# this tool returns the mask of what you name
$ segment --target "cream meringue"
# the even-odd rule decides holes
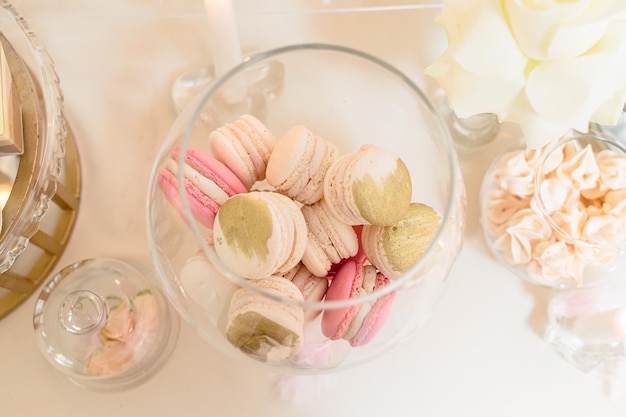
[[[521,198],[503,189],[498,188],[488,190],[486,194],[486,199],[484,216],[483,221],[488,232],[492,237],[500,234],[500,228],[507,223],[514,214],[523,209],[529,207],[529,198]]]
[[[582,230],[586,221],[588,216],[584,206],[573,201],[572,203],[560,210],[551,213],[550,218],[559,238],[568,241],[572,241],[581,238]]]
[[[540,242],[535,248],[533,255],[533,262],[530,262],[527,268],[528,275],[537,281],[547,284],[553,285],[572,280],[581,284],[585,265],[577,255],[573,247],[561,240]]]
[[[531,259],[536,245],[543,241],[547,240],[552,236],[552,231],[544,216],[537,214],[533,209],[524,209],[519,211],[510,219],[503,234],[496,239],[493,244],[495,249],[501,250],[506,261],[514,265],[528,263]]]
[[[605,196],[602,206],[603,210],[608,214],[626,221],[626,187],[625,189],[613,191],[609,191]]]
[[[599,169],[601,181],[606,187],[611,190],[626,189],[626,154],[617,153],[611,150],[602,150],[596,155],[596,159]]]
[[[562,150],[551,151],[550,144],[537,148],[527,148],[524,152],[527,163],[530,167],[537,171],[541,164],[542,170],[540,175],[547,175],[553,172],[562,162],[564,158],[564,155]]]
[[[618,219],[612,216],[604,215],[606,216],[590,216],[583,227],[581,239],[585,241],[602,245],[618,245],[625,240],[624,239],[625,232],[619,223]]]
[[[566,158],[556,171],[557,178],[566,184],[569,184],[577,190],[587,190],[597,188],[597,183],[600,177],[600,170],[597,163],[591,146],[587,145],[582,151],[578,152],[570,158]]]
[[[527,163],[523,151],[514,151],[506,154],[494,168],[493,173],[494,182],[499,185],[502,189],[506,190],[519,197],[526,197],[532,195],[534,188],[534,171]]]
[[[538,197],[540,199],[543,210],[548,214],[552,213],[561,209],[565,206],[567,202],[577,198],[578,194],[573,188],[566,186],[563,182],[556,178],[548,178],[539,182]]]

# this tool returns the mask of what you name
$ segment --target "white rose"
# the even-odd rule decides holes
[[[615,124],[626,101],[626,0],[444,0],[444,6],[436,21],[446,30],[449,45],[440,58],[424,72],[435,78],[447,93],[450,105],[461,118],[481,113],[494,113],[503,121],[509,121],[519,124],[530,148],[538,147],[563,135],[570,129],[586,132],[590,121],[606,124]]]

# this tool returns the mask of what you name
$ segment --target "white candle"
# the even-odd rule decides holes
[[[233,4],[231,0],[204,0],[205,9],[208,21],[209,37],[209,44],[216,78],[223,75],[232,68],[242,62],[242,54],[237,27],[234,8]],[[225,98],[230,102],[235,102],[243,99],[245,92],[245,86],[241,83],[232,83],[225,92]]]

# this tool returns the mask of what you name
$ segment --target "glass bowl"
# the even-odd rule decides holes
[[[242,360],[279,372],[305,374],[333,371],[366,362],[404,340],[423,324],[445,289],[449,273],[461,248],[466,209],[465,190],[450,136],[438,114],[419,87],[391,65],[363,52],[335,45],[303,44],[284,47],[256,54],[211,85],[180,112],[164,142],[151,172],[148,201],[148,231],[153,261],[170,300],[187,322],[211,345]],[[276,294],[236,274],[221,261],[214,250],[212,232],[195,221],[186,197],[179,201],[168,200],[159,184],[159,173],[172,163],[172,152],[179,148],[182,159],[188,149],[195,148],[211,154],[208,136],[215,129],[238,119],[242,114],[252,114],[278,138],[293,125],[303,125],[336,146],[340,155],[356,152],[363,144],[372,144],[401,157],[412,178],[412,201],[428,205],[440,213],[441,219],[421,259],[384,287],[362,296],[345,300],[304,301]],[[244,291],[254,303],[264,304],[271,310],[290,311],[294,316],[307,317],[297,337],[300,349],[284,357],[254,354],[234,346],[226,336],[233,293]],[[354,310],[358,307],[374,304],[385,297],[394,298],[376,335],[370,342],[355,347],[342,337],[336,340],[323,334],[321,323],[330,311]],[[266,182],[258,182],[251,188],[272,191]],[[184,179],[182,169],[177,176],[179,195]],[[408,242],[408,246],[419,245],[413,236]],[[174,158],[180,167],[184,160]]]
[[[486,241],[493,254],[519,277],[532,284],[558,289],[587,287],[612,278],[619,279],[626,262],[626,149],[622,144],[605,137],[572,132],[562,138],[537,149],[520,148],[507,151],[494,160],[483,180],[480,199],[481,223]]]
[[[171,308],[154,278],[125,262],[116,259],[96,258],[76,262],[63,268],[44,285],[34,307],[33,322],[37,344],[45,359],[76,384],[99,391],[118,391],[138,385],[153,375],[165,362],[172,351],[178,336],[179,317]]]

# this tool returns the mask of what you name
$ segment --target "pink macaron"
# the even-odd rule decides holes
[[[324,335],[332,340],[344,339],[349,341],[352,347],[362,346],[368,343],[376,336],[387,320],[396,292],[392,291],[378,298],[342,308],[325,310],[322,319],[322,331]],[[372,265],[360,263],[351,260],[344,262],[332,280],[326,294],[326,301],[346,300],[362,296],[381,289],[391,281],[376,270]]]
[[[218,209],[229,197],[247,191],[244,185],[231,170],[215,158],[199,149],[189,148],[186,152],[183,165],[184,185],[190,210],[195,220],[207,228],[212,229]],[[172,150],[171,157],[159,171],[158,183],[166,198],[184,218],[183,207],[179,190],[178,177],[181,168],[179,164],[180,158],[180,145]]]
[[[210,133],[208,139],[211,149],[215,157],[231,169],[244,184],[249,191],[256,182],[265,179],[267,164],[276,142],[275,137],[265,125],[252,115],[244,114],[232,123],[227,123]]]

